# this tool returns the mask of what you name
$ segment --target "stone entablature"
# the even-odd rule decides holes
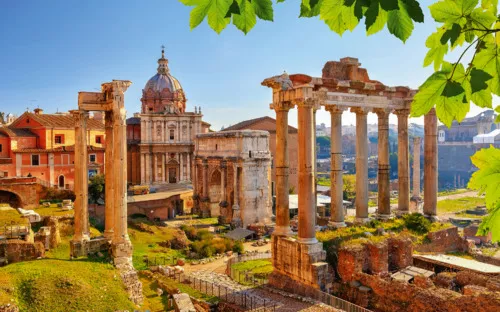
[[[272,213],[271,204],[270,175],[271,155],[269,149],[269,135],[266,131],[245,130],[241,131],[231,131],[197,135],[195,155],[194,192],[198,207],[201,211],[202,215],[221,216],[228,222],[245,227],[254,223],[267,224],[271,222]]]

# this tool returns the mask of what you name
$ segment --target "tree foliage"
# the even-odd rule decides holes
[[[100,174],[99,174],[90,178],[89,184],[88,187],[89,195],[91,202],[96,203],[104,196],[104,189],[105,180],[104,175]]]
[[[427,39],[425,43],[428,51],[423,60],[424,67],[433,65],[434,72],[420,87],[412,102],[411,116],[416,117],[424,115],[434,108],[440,121],[449,127],[454,120],[460,122],[470,110],[471,103],[482,108],[493,108],[493,95],[500,96],[500,19],[498,13],[498,0],[438,0],[429,6],[430,14],[439,27]],[[367,35],[375,34],[386,27],[390,33],[404,42],[411,36],[416,23],[424,23],[424,15],[418,0],[300,0],[299,18],[319,18],[333,31],[340,35],[344,34],[347,30],[353,31],[363,20]],[[246,34],[255,26],[257,20],[274,21],[273,6],[287,0],[250,0],[180,0],[184,5],[193,6],[190,16],[190,28],[195,29],[206,17],[210,27],[219,33],[230,23]],[[500,172],[500,162],[493,161],[499,151],[491,148],[486,151],[480,151],[472,157],[474,162],[480,169],[475,177],[488,176],[489,183],[482,184],[479,178],[473,178],[472,186],[486,193],[487,198],[495,197],[490,194],[500,188],[500,174],[490,176],[490,172]],[[498,212],[492,214],[483,224],[483,228],[496,224],[495,228],[491,226],[495,237],[500,237],[500,217]],[[498,200],[487,200],[487,207],[496,212],[500,204]],[[455,60],[445,60],[449,52],[459,50],[459,57]],[[494,109],[500,113],[500,105]]]

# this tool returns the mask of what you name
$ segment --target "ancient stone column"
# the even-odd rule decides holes
[[[203,198],[205,201],[208,197],[208,161],[205,159],[204,158],[202,163],[203,173]]]
[[[313,244],[318,242],[315,236],[316,215],[314,187],[314,164],[313,166],[316,145],[314,141],[313,126],[314,128],[313,115],[313,109],[314,103],[311,99],[297,102],[298,110],[298,145],[299,149],[298,158],[298,207],[299,222],[298,237],[298,242],[305,244]]]
[[[166,176],[165,169],[166,157],[165,153],[162,153],[161,155],[162,159],[161,168],[162,172],[161,177],[162,175],[162,182],[165,182],[166,181],[166,177],[164,176]]]
[[[74,179],[74,189],[76,197],[74,207],[74,234],[73,241],[80,242],[84,240],[89,240],[88,209],[88,161],[87,138],[87,123],[89,115],[88,112],[77,110],[72,112],[75,122],[75,156],[74,164],[75,168]]]
[[[384,109],[376,109],[375,111],[378,116],[378,217],[382,219],[386,219],[390,217],[391,212],[390,207],[390,176],[389,153],[389,118],[390,110]]]
[[[151,165],[151,161],[150,154],[149,152],[144,154],[145,158],[145,166],[144,170],[145,172],[146,182],[147,184],[151,184],[151,169],[150,171]]]
[[[367,115],[369,111],[367,108],[356,107],[351,109],[351,112],[356,113],[356,197],[355,201],[356,207],[356,221],[362,223],[368,222],[368,148],[367,125]]]
[[[158,155],[157,153],[153,153],[152,155],[153,159],[153,182],[157,183],[158,181],[159,183],[158,172]]]
[[[282,236],[291,235],[292,233],[290,226],[289,201],[289,166],[288,143],[288,111],[295,106],[290,102],[281,102],[279,103],[273,103],[272,106],[276,113],[276,148],[275,161],[276,183],[276,226],[273,234]]]
[[[413,144],[414,142],[414,149],[413,147],[414,152],[413,163],[413,191],[412,195],[415,197],[420,197],[420,158],[421,138],[419,137],[414,137]]]
[[[409,171],[409,149],[408,126],[409,109],[402,109],[395,112],[398,118],[398,213],[408,213],[409,211],[410,194]]]
[[[190,153],[185,154],[187,155],[187,179],[188,181],[192,181],[191,170],[191,160],[192,154]]]
[[[141,168],[140,166],[141,176],[141,185],[145,184],[146,183],[145,166],[145,155],[146,154],[142,153],[140,155],[140,162]]]
[[[105,111],[105,138],[106,142],[105,149],[105,185],[106,189],[105,194],[105,228],[104,235],[107,239],[112,240],[114,233],[114,225],[115,221],[114,214],[114,204],[113,206],[114,198],[114,184],[113,186],[114,178],[113,148],[114,144],[113,137],[114,133],[113,128],[114,121],[113,119],[113,115],[111,111]],[[141,169],[141,182],[143,181],[142,168]],[[141,153],[141,162],[143,162],[143,156]]]
[[[185,169],[184,171],[184,153],[181,153],[179,154],[180,158],[180,179],[178,180],[183,181],[185,180],[184,173]]]
[[[438,181],[438,155],[437,132],[437,119],[435,110],[433,107],[424,117],[424,136],[425,134],[424,143],[424,205],[423,209],[425,215],[436,217],[437,213],[437,203]]]
[[[220,167],[221,169],[221,196],[220,200],[221,202],[226,201],[226,181],[227,169],[227,165],[226,161],[221,161]]]
[[[235,164],[233,165],[234,175],[233,183],[234,201],[233,208],[234,210],[236,205],[236,209],[239,209],[239,193],[238,174],[238,168],[237,164]]]
[[[342,114],[345,109],[338,106],[325,106],[325,109],[330,112],[331,116],[331,171],[330,175],[331,185],[330,189],[331,203],[331,213],[330,222],[332,226],[339,227],[345,226],[344,218],[343,197],[343,170],[342,147]]]

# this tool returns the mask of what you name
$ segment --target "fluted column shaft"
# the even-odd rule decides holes
[[[76,197],[74,207],[74,235],[73,240],[76,241],[89,240],[88,211],[88,162],[87,139],[87,130],[88,112],[78,110],[72,112],[75,120],[75,158],[74,189]]]
[[[299,147],[298,162],[299,177],[298,190],[298,208],[299,220],[298,239],[300,243],[309,244],[317,243],[315,236],[316,214],[314,187],[314,164],[315,146],[313,130],[314,130],[313,109],[314,103],[310,100],[306,100],[298,103],[298,143]]]
[[[435,110],[433,107],[424,117],[424,161],[424,214],[432,216],[437,216],[437,203],[438,181],[438,155],[437,132],[437,119]]]
[[[413,166],[413,190],[412,195],[415,197],[420,197],[420,188],[421,190],[420,183],[420,156],[421,142],[421,138],[419,137],[415,137],[414,140],[414,146],[413,151],[414,149]]]
[[[331,118],[331,171],[330,176],[331,184],[330,188],[331,204],[331,215],[330,219],[333,226],[345,226],[344,220],[345,220],[343,205],[343,170],[342,147],[342,114],[344,109],[337,106],[327,106],[325,109],[330,112]]]
[[[208,196],[208,163],[206,159],[204,159],[202,164],[203,172],[203,197],[205,200]]]
[[[145,166],[145,155],[146,154],[142,153],[140,155],[140,162],[141,168],[140,166],[141,178],[141,185],[145,184],[146,183]]]
[[[378,211],[379,217],[384,218],[389,217],[391,213],[390,206],[390,176],[389,153],[389,118],[390,110],[382,109],[375,110],[378,116]]]
[[[399,212],[405,213],[409,212],[410,193],[409,172],[409,151],[408,125],[409,109],[403,109],[398,111],[397,109],[396,114],[398,118],[398,188],[398,208]]]
[[[288,112],[294,105],[290,102],[281,102],[279,103],[274,103],[272,107],[276,113],[276,148],[275,161],[276,183],[276,226],[273,234],[278,235],[291,235],[289,207],[289,166],[288,143]]]
[[[106,189],[105,194],[105,229],[104,236],[110,240],[113,238],[115,218],[114,217],[114,197],[114,159],[113,155],[114,137],[113,125],[114,121],[112,112],[106,110],[105,115],[105,138],[106,142],[105,149],[105,185]],[[143,180],[143,169],[141,166],[141,183]],[[141,153],[141,162],[143,162],[143,156]]]
[[[365,222],[368,218],[368,149],[367,126],[367,115],[369,111],[363,108],[353,108],[350,110],[356,114],[356,198],[355,202],[356,206],[356,220],[359,222]]]

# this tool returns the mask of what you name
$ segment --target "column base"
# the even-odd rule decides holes
[[[410,214],[410,211],[406,210],[396,210],[395,212],[396,216],[401,217],[405,215]]]
[[[313,244],[317,244],[318,242],[318,241],[315,237],[313,238],[300,238],[300,236],[297,240],[299,243],[309,245]]]
[[[377,214],[376,217],[378,220],[388,220],[392,219],[392,215],[390,214]]]
[[[365,224],[371,221],[371,218],[367,217],[356,217],[355,222],[357,224]]]
[[[331,228],[340,228],[348,226],[346,224],[346,223],[342,221],[343,222],[335,222],[331,221],[329,222],[328,223],[328,227]]]
[[[281,236],[290,236],[295,235],[289,226],[275,226],[274,230],[272,234],[274,235]]]
[[[108,231],[104,231],[104,237],[110,241],[113,239],[114,235],[114,231],[110,230]]]
[[[432,222],[440,222],[440,221],[439,217],[435,215],[431,215],[425,214],[424,216],[429,220]]]
[[[120,242],[112,242],[111,245],[111,253],[113,258],[113,262],[115,266],[121,265],[128,264],[132,265],[132,256],[133,248],[131,242],[128,240],[124,240]]]

